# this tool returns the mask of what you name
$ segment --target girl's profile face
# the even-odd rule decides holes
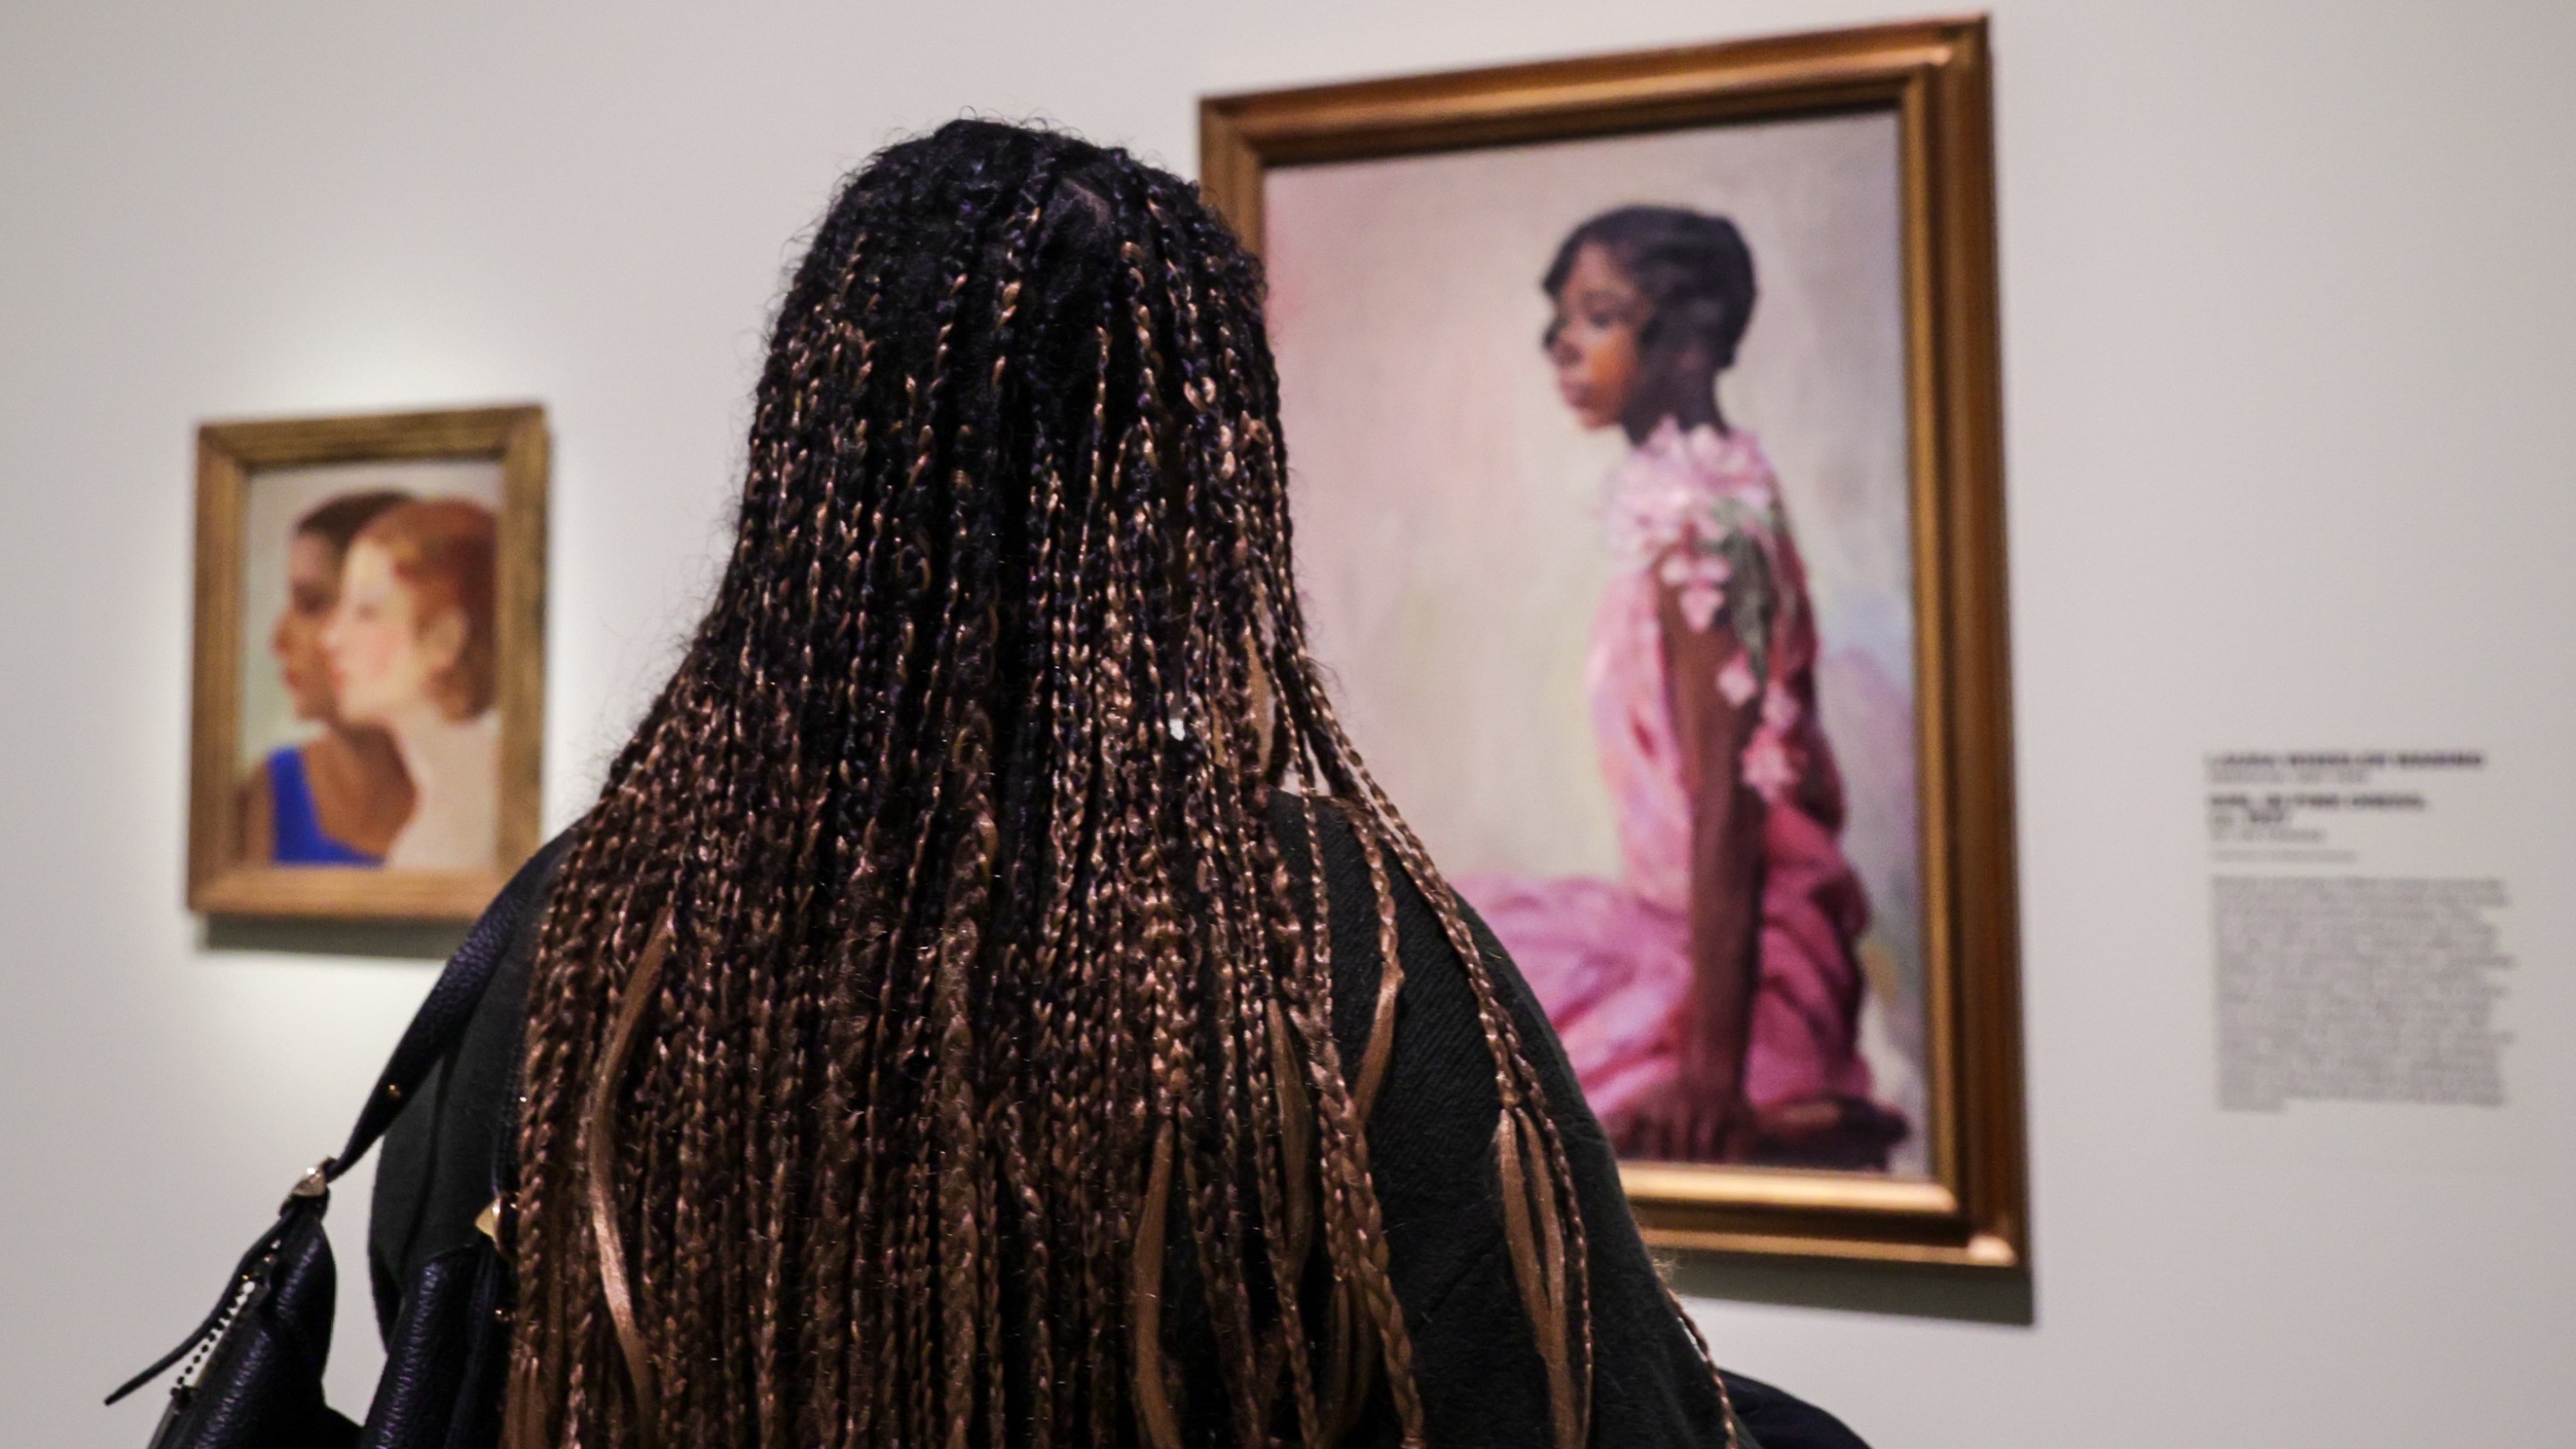
[[[1605,248],[1589,242],[1578,249],[1555,300],[1552,319],[1544,337],[1545,352],[1555,371],[1559,393],[1584,427],[1596,430],[1621,423],[1640,373],[1638,334],[1653,311],[1649,301]]]
[[[297,532],[290,540],[287,556],[287,600],[274,625],[269,643],[296,718],[327,722],[338,718],[330,664],[321,641],[339,595],[340,558],[329,539],[312,532]]]
[[[426,620],[420,617],[418,596],[396,571],[392,557],[382,545],[364,539],[350,548],[343,568],[338,603],[322,636],[341,717],[352,723],[382,725],[435,706],[435,683],[462,651],[463,624],[452,609]]]

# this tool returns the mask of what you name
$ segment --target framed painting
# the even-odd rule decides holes
[[[1309,624],[1359,747],[1458,888],[1511,951],[1555,1023],[1652,1241],[1702,1249],[1908,1260],[2010,1270],[2027,1262],[1987,31],[1973,18],[1208,99],[1201,107],[1202,185],[1265,263]]]
[[[542,408],[520,406],[410,414],[205,424],[199,431],[193,711],[188,904],[213,916],[470,920],[538,843],[548,440]]]

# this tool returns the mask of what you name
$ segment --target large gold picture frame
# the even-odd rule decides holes
[[[539,842],[544,675],[544,593],[549,441],[542,407],[519,405],[396,414],[209,423],[198,430],[193,705],[187,899],[190,909],[217,917],[460,922],[474,918]],[[266,621],[246,615],[246,558],[278,541],[245,535],[253,491],[273,480],[335,469],[400,485],[404,466],[442,463],[489,475],[487,509],[497,524],[489,549],[490,657],[485,674],[497,802],[489,864],[462,868],[365,868],[277,864],[243,856],[245,682]]]
[[[1263,250],[1270,179],[1295,168],[1859,113],[1892,115],[1898,139],[1906,473],[1909,477],[1927,1110],[1925,1175],[1901,1178],[1852,1172],[1628,1162],[1622,1172],[1642,1227],[1657,1245],[1739,1253],[1919,1262],[1992,1272],[2026,1272],[2029,1254],[2019,1029],[2017,896],[2002,485],[1989,54],[1985,20],[1970,17],[1208,99],[1200,105],[1201,185],[1252,250]]]

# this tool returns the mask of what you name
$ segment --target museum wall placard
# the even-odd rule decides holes
[[[2558,886],[2576,872],[2576,682],[2556,630],[2574,616],[2576,284],[2569,281],[2576,10],[2529,0],[2351,8],[2312,0],[1998,0],[1989,15],[2002,534],[1981,584],[2008,598],[2009,747],[2027,1192],[2015,1270],[1688,1255],[1675,1276],[1719,1361],[1826,1405],[1883,1446],[2555,1444],[2576,1417],[2576,1236],[2576,919]],[[207,1289],[346,1122],[457,932],[451,922],[201,916],[187,907],[198,427],[541,403],[550,462],[544,536],[539,825],[571,821],[666,670],[721,564],[765,318],[834,182],[885,140],[967,110],[1054,120],[1192,172],[1204,99],[1921,18],[1844,1],[1433,4],[699,7],[640,19],[613,5],[359,13],[278,1],[0,10],[0,584],[10,602],[0,961],[0,1442],[103,1449],[147,1439],[158,1392],[106,1410],[97,1400],[201,1317]],[[1831,276],[1838,256],[1783,257],[1816,216],[1873,215],[1860,190],[1905,170],[1865,116],[1779,130],[1823,184],[1775,187],[1753,240],[1778,277]],[[1859,370],[1804,390],[1767,362],[1743,405],[1772,415],[1784,460],[1893,457],[1885,437],[1808,426],[1834,398],[1899,386]],[[1552,873],[1607,837],[1493,820],[1428,757],[1417,786],[1504,866]],[[1390,197],[1323,167],[1280,222],[1308,322],[1335,317],[1322,218]],[[1903,615],[1868,604],[1869,537],[1801,513],[1834,629],[1902,639]],[[1530,455],[1594,466],[1537,369],[1540,255],[1491,375],[1532,393]],[[362,1403],[375,1361],[362,1260],[364,1169],[337,1189],[343,1295],[333,1392]],[[1586,205],[1644,175],[1700,142],[1670,130],[1616,138],[1617,187],[1580,157],[1542,178]],[[1752,357],[1852,357],[1820,283]],[[1312,466],[1393,466],[1423,433],[1318,437]],[[227,769],[280,728],[292,701],[245,697]],[[1398,159],[1461,198],[1493,191],[1490,176]],[[1288,385],[1299,398],[1371,402],[1320,376]],[[1718,146],[1690,162],[1712,177],[1752,165]],[[1874,736],[1836,725],[1845,760]]]

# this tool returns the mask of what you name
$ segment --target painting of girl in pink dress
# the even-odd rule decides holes
[[[1882,1170],[1910,1123],[1879,1099],[1860,1042],[1865,985],[1859,950],[1871,903],[1841,843],[1847,799],[1818,698],[1819,625],[1777,477],[1759,439],[1723,412],[1718,379],[1733,365],[1757,296],[1752,252],[1730,219],[1681,207],[1630,205],[1593,215],[1564,238],[1542,280],[1551,311],[1542,344],[1560,399],[1584,429],[1618,431],[1629,443],[1598,508],[1612,575],[1594,616],[1581,679],[1602,779],[1612,803],[1620,868],[1615,877],[1474,872],[1455,881],[1515,958],[1557,1027],[1589,1100],[1623,1157]]]
[[[1918,485],[1899,126],[1890,114],[1854,112],[1275,166],[1264,173],[1262,231],[1306,617],[1354,739],[1450,881],[1509,952],[1558,1028],[1591,1106],[1626,1161],[1931,1179],[1941,1168],[1922,722]]]

